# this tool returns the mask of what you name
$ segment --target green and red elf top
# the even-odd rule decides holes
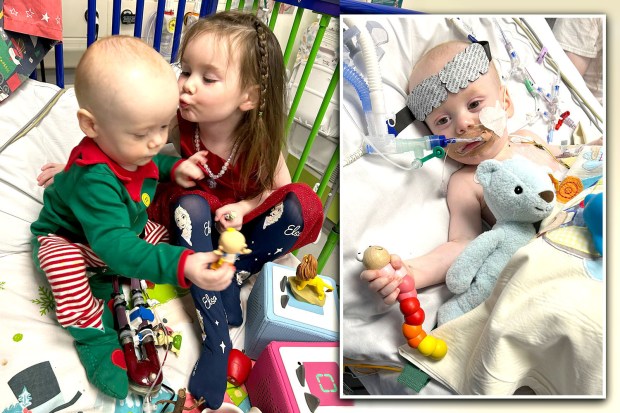
[[[169,180],[181,159],[159,154],[150,162],[134,171],[124,169],[105,154],[91,138],[86,137],[73,150],[64,171],[55,176],[53,184],[44,191],[44,204],[38,219],[32,225],[34,256],[36,261],[39,245],[36,236],[59,235],[73,242],[87,244],[114,273],[148,280],[155,283],[175,284],[188,289],[189,283],[184,276],[185,257],[194,252],[185,248],[162,243],[151,245],[140,237],[148,221],[147,208],[154,196],[158,180]]]

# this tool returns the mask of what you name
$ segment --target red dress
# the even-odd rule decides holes
[[[239,185],[240,179],[240,169],[238,164],[234,166],[230,165],[225,173],[216,180],[216,188],[210,188],[206,178],[197,182],[197,188],[186,189],[178,186],[174,182],[159,184],[154,201],[148,209],[149,218],[165,226],[170,229],[170,205],[178,200],[182,195],[198,194],[208,201],[213,213],[222,206],[245,199],[247,192],[242,191]],[[256,208],[245,215],[243,220],[244,224],[261,215],[282,201],[288,193],[293,192],[300,201],[303,218],[303,228],[293,248],[297,249],[317,239],[323,220],[323,209],[321,201],[314,191],[307,185],[303,183],[291,183],[276,190],[262,203]],[[194,140],[195,128],[195,123],[186,121],[177,114],[180,133],[181,156],[186,159],[193,155],[196,151]],[[219,173],[226,161],[213,153],[209,152],[207,156],[207,162],[210,168],[215,174]],[[206,150],[200,141],[200,150]],[[256,184],[251,182],[250,186]]]

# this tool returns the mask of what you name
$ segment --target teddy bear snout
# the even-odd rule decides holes
[[[553,191],[549,190],[547,190],[539,193],[539,196],[548,203],[552,202],[554,199],[554,195]]]

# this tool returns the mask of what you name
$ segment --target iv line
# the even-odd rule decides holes
[[[546,62],[547,60],[557,74],[558,73],[561,77],[561,78],[568,87],[573,92],[582,100],[584,104],[599,121],[603,121],[600,116],[583,97],[578,90],[577,91],[572,83],[564,74],[559,68],[556,62],[548,54],[544,57]],[[539,40],[537,36],[526,21],[517,18],[513,18],[513,21],[522,29],[533,44],[535,44],[538,49],[542,48]],[[599,125],[595,124],[595,125],[600,131]]]

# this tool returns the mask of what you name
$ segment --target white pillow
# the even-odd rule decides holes
[[[80,141],[83,136],[78,124],[76,115],[78,107],[73,89],[67,89],[39,124],[18,140],[12,143],[0,153],[0,199],[11,201],[1,203],[0,208],[0,245],[0,257],[10,252],[25,251],[30,250],[30,224],[37,218],[42,205],[43,188],[38,186],[36,180],[42,166],[49,162],[64,163],[73,147]],[[28,81],[0,105],[0,128],[3,132],[0,140],[5,143],[33,119],[37,114],[53,97],[60,90],[57,86],[32,80]]]

